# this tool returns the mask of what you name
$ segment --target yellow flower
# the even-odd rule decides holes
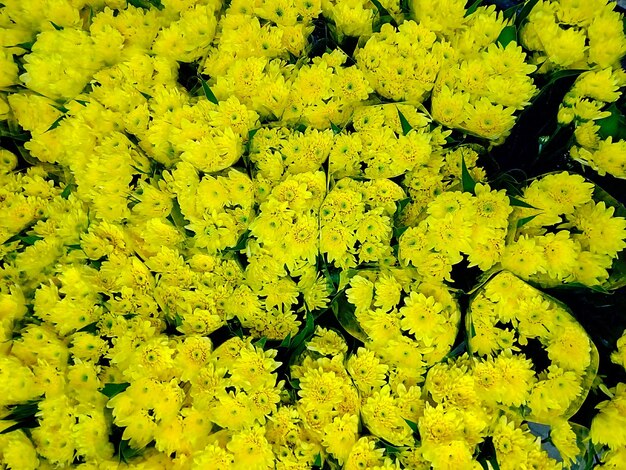
[[[494,366],[497,372],[502,378],[496,391],[497,400],[505,405],[520,406],[527,401],[532,386],[535,381],[535,373],[532,368],[533,363],[522,354],[516,355],[509,350],[506,350],[494,359]]]
[[[482,98],[475,103],[467,105],[465,109],[466,115],[464,126],[469,132],[488,139],[496,140],[507,136],[514,124],[515,120],[513,114],[515,109],[511,107],[504,107],[500,105],[494,105],[487,98]]]
[[[555,233],[550,233],[538,239],[539,243],[544,249],[544,255],[546,259],[546,268],[548,276],[560,280],[565,280],[571,277],[577,265],[577,259],[581,249],[580,245],[570,237],[570,233],[564,229]]]
[[[612,449],[618,449],[626,446],[626,409],[626,384],[622,383],[618,383],[616,387],[612,389],[613,397],[609,400],[601,402],[596,408],[600,411],[593,419],[591,426],[590,433],[591,440],[595,443],[608,445]]]
[[[234,463],[234,455],[216,444],[210,444],[200,452],[194,455],[192,470],[200,470],[206,468],[213,468],[216,470],[232,470]]]
[[[370,306],[373,299],[374,291],[374,284],[366,278],[359,275],[357,275],[350,280],[350,287],[345,291],[349,302],[355,305],[357,312],[363,311],[369,309]]]
[[[617,341],[616,347],[617,347],[616,351],[611,353],[611,361],[617,364],[621,365],[626,368],[626,329],[622,335]]]
[[[240,431],[232,436],[227,445],[227,449],[231,452],[234,458],[234,463],[232,468],[236,470],[260,470],[274,468],[275,458],[270,445],[265,437],[265,428],[257,425],[248,429]]]
[[[472,458],[473,449],[464,441],[460,440],[456,440],[437,446],[424,446],[423,454],[425,458],[432,462],[433,468],[444,470],[464,469],[473,470],[477,470],[483,466]]]
[[[563,460],[569,463],[575,461],[580,452],[580,451],[577,445],[577,437],[569,423],[564,420],[552,424],[550,432],[550,438],[552,442],[557,448]]]
[[[344,467],[347,470],[359,470],[365,468],[370,468],[381,463],[384,449],[375,447],[376,441],[370,437],[362,437],[353,445]]]
[[[356,415],[348,414],[334,418],[332,423],[324,427],[324,436],[321,443],[326,447],[327,452],[331,454],[338,460],[339,464],[343,464],[348,457],[352,448],[356,442],[358,437],[358,428],[359,420]]]
[[[7,434],[0,436],[0,444],[3,450],[1,456],[3,464],[15,469],[34,470],[39,467],[40,463],[35,447],[33,443],[21,429]]]
[[[177,352],[175,361],[182,372],[180,377],[182,381],[187,381],[192,377],[209,361],[212,350],[212,344],[209,338],[189,336],[177,345]]]
[[[401,326],[403,330],[406,330],[417,338],[426,341],[428,345],[433,341],[438,333],[441,332],[445,318],[442,313],[443,306],[432,297],[412,291],[409,296],[405,301],[405,306],[399,309],[402,316]]]
[[[340,356],[346,353],[348,349],[348,347],[344,339],[335,331],[316,326],[314,336],[307,342],[306,347],[309,350],[314,351],[327,356]]]
[[[571,321],[563,325],[561,325],[554,331],[549,339],[549,343],[546,349],[551,360],[561,367],[567,370],[572,370],[582,375],[591,362],[591,347],[589,337],[582,327],[577,323]]]
[[[447,86],[444,85],[441,89],[434,93],[432,99],[432,111],[434,119],[443,124],[450,127],[459,127],[465,118],[465,109],[469,104],[470,96],[468,93],[454,92]]]
[[[301,397],[300,404],[310,409],[325,410],[331,410],[338,405],[343,400],[341,389],[342,379],[333,372],[324,372],[321,368],[307,371],[300,379],[300,389],[297,394]]]
[[[462,439],[463,433],[463,427],[462,414],[453,408],[446,409],[442,404],[435,407],[427,404],[424,410],[424,415],[419,419],[418,426],[423,445],[436,446],[448,443],[452,441]]]
[[[535,238],[529,237],[525,235],[521,235],[518,240],[506,246],[501,259],[502,267],[525,279],[530,278],[533,274],[546,272],[546,261],[544,253],[544,247],[538,244]]]
[[[411,429],[401,416],[401,412],[395,397],[391,396],[391,391],[389,385],[385,385],[379,390],[374,391],[366,400],[361,410],[364,422],[371,433],[395,445],[411,445],[414,441]]]

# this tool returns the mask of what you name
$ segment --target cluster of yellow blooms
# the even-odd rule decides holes
[[[620,60],[626,52],[626,36],[621,15],[615,9],[615,2],[604,0],[590,0],[586,2],[542,0],[534,6],[521,30],[521,42],[534,53],[532,59],[542,73],[567,69],[590,70],[581,74],[564,100],[558,116],[560,125],[574,124],[576,145],[569,150],[572,158],[591,167],[602,175],[608,173],[619,178],[626,178],[626,142],[617,135],[604,135],[599,132],[601,127],[598,121],[611,116],[612,108],[606,105],[617,102],[626,83],[626,79]],[[615,129],[611,129],[607,134],[615,134]]]
[[[617,109],[608,105],[617,101],[622,94],[621,90],[626,84],[626,77],[620,68],[614,71],[609,68],[602,70],[585,72],[578,77],[573,87],[566,96],[559,112],[558,119],[561,124],[574,124],[574,135],[576,143],[570,150],[570,154],[573,159],[591,167],[601,175],[609,174],[619,178],[626,179],[626,141],[611,135],[603,138],[600,132],[603,123],[620,119],[610,111]]]
[[[365,334],[367,348],[375,352],[397,370],[397,376],[415,379],[415,374],[419,372],[421,361],[430,366],[441,360],[449,351],[456,337],[460,318],[460,311],[455,299],[443,283],[422,281],[416,271],[410,268],[401,269],[395,268],[385,273],[370,272],[362,270],[349,281],[349,287],[346,291],[347,299],[354,307],[355,318]]]
[[[602,126],[613,117],[626,79],[618,64],[626,46],[620,16],[606,0],[535,1],[521,27],[521,43],[506,38],[516,20],[493,6],[466,6],[466,0],[0,0],[0,467],[15,470],[53,469],[303,470],[308,468],[478,470],[486,467],[560,469],[596,456],[606,468],[626,468],[626,384],[599,385],[598,353],[592,339],[565,306],[532,286],[615,289],[626,281],[618,265],[626,247],[626,220],[619,204],[579,175],[562,172],[534,179],[513,198],[480,166],[482,154],[507,139],[519,115],[538,93],[533,74],[568,68],[585,68],[558,112],[560,123],[575,125],[572,156],[602,173],[626,176],[625,141],[605,135]],[[600,404],[589,431],[570,421],[595,385],[611,397]],[[455,271],[485,274],[470,297],[458,287]],[[615,368],[626,365],[626,330],[610,355]],[[542,442],[537,425],[549,428]]]
[[[608,0],[587,0],[583,2],[575,0],[540,0],[534,6],[520,32],[521,40],[524,46],[533,52],[532,61],[540,66],[541,72],[562,68],[571,69],[607,68],[616,65],[626,51],[626,37],[623,30],[622,16],[615,9],[616,3]]]
[[[443,34],[450,40],[453,47],[452,57],[444,63],[435,85],[432,100],[432,112],[435,119],[449,127],[461,129],[472,134],[502,143],[515,123],[514,113],[530,104],[530,100],[536,92],[536,88],[528,75],[537,69],[534,65],[525,62],[526,55],[518,45],[513,41],[504,47],[494,42],[507,24],[501,13],[496,14],[494,7],[477,10],[468,20],[462,29],[454,29]]]
[[[478,183],[475,188],[475,196],[468,192],[456,191],[441,192],[426,208],[425,217],[402,234],[399,241],[399,260],[405,265],[411,265],[419,270],[420,274],[435,281],[452,281],[451,276],[452,266],[462,261],[465,254],[472,266],[478,266],[481,270],[486,271],[499,261],[503,253],[509,224],[509,214],[513,211],[505,191],[492,191],[489,185]]]
[[[585,331],[568,312],[564,307],[508,272],[502,272],[490,280],[472,299],[467,319],[470,351],[486,358],[480,361],[486,389],[485,395],[498,403],[519,408],[523,416],[534,422],[550,423],[557,418],[570,418],[585,398],[598,367],[598,353]],[[534,342],[538,342],[548,355],[549,363],[541,374],[522,351]],[[495,373],[494,368],[500,362],[506,363],[505,372]]]
[[[517,229],[513,231],[502,256],[501,264],[503,268],[513,272],[524,279],[535,281],[542,285],[556,285],[566,282],[577,282],[588,286],[601,285],[609,279],[609,271],[618,254],[626,247],[624,236],[626,229],[626,219],[615,216],[615,207],[593,199],[595,187],[581,176],[563,172],[546,176],[535,180],[523,190],[523,200],[528,207],[516,207],[513,218],[517,220]]]

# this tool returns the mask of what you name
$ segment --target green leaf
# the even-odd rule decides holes
[[[238,240],[236,246],[226,248],[222,251],[227,252],[231,251],[234,252],[239,252],[245,249],[246,248],[248,237],[249,239],[250,232],[249,230],[245,230],[241,235]]]
[[[34,416],[38,411],[38,404],[42,399],[35,399],[22,404],[18,404],[10,407],[11,411],[10,413],[2,418],[2,420],[13,421],[20,421]]]
[[[43,240],[43,238],[35,235],[30,235],[26,236],[20,235],[18,234],[8,239],[4,244],[8,244],[17,241],[19,241],[26,245],[30,246],[34,245],[37,241],[42,240]]]
[[[98,329],[97,324],[98,326],[98,322],[92,322],[77,330],[77,332],[86,332],[94,334],[97,333]]]
[[[103,394],[109,398],[109,399],[125,391],[130,385],[130,383],[107,383],[103,388],[98,390]]]
[[[48,129],[48,131],[52,130],[58,127],[64,119],[67,116],[63,115],[62,115],[53,122]]]
[[[341,133],[341,128],[338,127],[338,126],[331,122],[331,124],[330,122],[331,128],[334,134],[336,135],[340,133]]]
[[[380,22],[378,28],[382,25],[388,23],[397,28],[398,24],[393,17],[385,7],[377,0],[370,0],[376,7],[378,11]]]
[[[34,45],[34,41],[29,41],[31,42],[27,42],[16,44],[15,47],[23,48],[24,49],[31,50],[33,45]]]
[[[515,26],[511,25],[504,27],[497,39],[497,44],[501,45],[504,49],[510,43],[517,40],[517,31]]]
[[[121,440],[119,444],[118,450],[120,461],[127,463],[135,456],[139,455],[140,451],[131,447],[129,443],[131,440]]]
[[[4,137],[23,142],[28,141],[30,137],[26,132],[18,130],[14,131],[8,128],[2,123],[0,123],[0,138]]]
[[[524,201],[511,196],[509,196],[510,205],[513,206],[526,208],[533,209],[537,209],[537,208],[529,204]]]
[[[306,341],[313,333],[315,329],[315,323],[313,315],[309,312],[307,312],[306,320],[304,328],[294,337],[291,343],[291,349],[296,349]]]
[[[176,197],[172,202],[172,208],[170,213],[168,217],[177,228],[185,234],[185,228],[189,223],[185,218],[182,213],[180,206]]]
[[[403,14],[407,16],[410,15],[410,4],[409,0],[400,0],[400,8]]]
[[[471,321],[471,317],[468,321],[469,327],[469,331],[468,331],[470,339],[475,337],[476,335],[475,327],[473,321]]]
[[[5,434],[21,429],[38,427],[39,425],[38,421],[34,418],[23,421],[18,422],[8,427],[0,432],[0,435]]]
[[[513,18],[519,9],[520,5],[515,5],[511,7],[510,7],[505,10],[504,9],[503,15],[505,19],[509,19]]]
[[[292,337],[290,332],[282,341],[279,345],[278,347],[282,347],[289,348],[290,346]]]
[[[516,17],[516,24],[519,28],[520,27],[532,10],[534,6],[538,3],[539,0],[531,0],[527,2],[526,2],[520,12]]]
[[[557,81],[564,78],[575,76],[577,76],[586,71],[581,69],[569,69],[567,70],[561,70],[556,72],[551,75],[549,80],[546,86],[553,85]]]
[[[212,103],[217,105],[218,101],[208,84],[201,76],[197,76],[201,82],[203,91],[206,98]]]
[[[458,345],[451,351],[446,355],[446,358],[453,358],[459,355],[467,349],[465,340]],[[473,336],[471,337],[475,336],[475,330]]]
[[[402,452],[402,449],[398,447],[385,443],[383,443],[383,444],[385,448],[385,455],[390,456],[394,456]]]
[[[394,227],[393,232],[393,237],[397,239],[399,239],[402,235],[409,227],[407,226],[402,226],[400,227]]]
[[[347,301],[345,290],[337,295],[331,304],[331,309],[339,323],[345,331],[355,338],[364,343],[368,342],[368,336],[364,330],[363,330],[358,321],[355,314],[355,307]]]
[[[51,25],[58,31],[65,29],[63,27],[58,25],[51,21],[50,20]]]
[[[618,139],[622,140],[626,138],[626,119],[614,103],[606,110],[612,113],[611,115],[596,121],[596,124],[600,126],[598,133],[603,140],[611,136],[616,140]]]
[[[462,173],[461,177],[462,183],[462,188],[464,192],[469,192],[475,195],[475,189],[476,183],[472,177],[468,170],[463,156],[462,158]]]
[[[478,8],[482,2],[482,0],[476,0],[467,10],[464,16],[467,17],[474,13]]]
[[[61,196],[62,198],[67,200],[72,191],[72,186],[71,184],[67,184],[61,193]]]
[[[521,228],[522,227],[531,221],[539,215],[537,214],[531,216],[519,219],[517,222],[517,228]]]
[[[397,204],[396,210],[394,214],[394,221],[398,221],[397,220],[406,206],[411,202],[411,198],[409,196],[398,201]]]
[[[259,129],[260,128],[257,128],[249,130],[248,135],[248,140],[251,141],[254,137],[258,131]]]
[[[142,8],[147,9],[151,8],[153,6],[159,10],[162,10],[164,7],[161,2],[160,0],[127,0],[127,3],[138,8]]]
[[[317,453],[314,460],[313,465],[313,467],[316,467],[321,468],[322,464],[322,460],[321,455],[320,453]]]
[[[417,423],[414,422],[406,419],[404,419],[407,424],[411,429],[414,433],[415,433],[419,432]]]
[[[263,336],[258,340],[253,343],[256,346],[262,349],[264,348],[267,341],[267,337]]]
[[[406,118],[401,112],[398,108],[398,115],[401,123],[403,134],[403,135],[407,135],[413,128],[412,127]]]

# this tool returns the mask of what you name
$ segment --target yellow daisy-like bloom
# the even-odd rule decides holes
[[[472,450],[466,441],[460,440],[456,440],[437,446],[425,446],[423,453],[424,457],[432,462],[433,468],[449,470],[460,469],[477,470],[482,467],[479,462],[475,461],[472,456]]]
[[[435,408],[427,404],[422,417],[418,422],[418,426],[423,445],[433,445],[437,446],[443,444],[456,440],[462,440],[463,432],[463,427],[462,414],[457,411],[453,408],[447,409],[442,405],[437,405]]]
[[[618,383],[616,387],[612,389],[613,397],[609,400],[601,402],[597,407],[599,410],[598,414],[593,418],[590,431],[590,435],[593,442],[599,444],[606,444],[612,449],[619,449],[626,446],[626,412],[626,384],[622,383]]]
[[[381,308],[385,311],[389,311],[390,310],[399,303],[401,294],[402,287],[398,281],[391,275],[380,275],[377,279],[375,285],[376,292],[374,305]]]
[[[513,115],[515,109],[492,104],[488,99],[482,98],[473,105],[471,104],[467,105],[465,109],[467,115],[465,126],[469,132],[494,140],[505,137],[513,126],[515,119]]]
[[[336,407],[343,399],[341,391],[341,386],[344,381],[333,372],[325,372],[321,368],[307,371],[300,379],[300,389],[297,394],[301,397],[301,404],[311,409],[318,409],[327,410]]]
[[[589,338],[587,334],[579,324],[572,322],[568,324],[562,325],[553,333],[549,339],[549,343],[546,349],[551,360],[558,364],[561,368],[572,370],[580,374],[588,367],[591,361],[591,347]]]
[[[308,341],[306,346],[308,350],[314,351],[327,356],[338,356],[346,354],[348,350],[348,347],[345,341],[337,332],[317,326],[313,337]]]
[[[232,470],[234,463],[234,458],[232,454],[218,445],[211,444],[194,456],[192,470],[199,470],[205,468],[213,468],[217,470]]]
[[[577,437],[569,423],[563,420],[551,426],[550,437],[551,441],[557,448],[563,460],[570,463],[575,460],[580,451],[577,445]]]
[[[245,430],[243,430],[233,435],[227,445],[227,449],[232,453],[234,458],[233,469],[249,469],[260,470],[273,468],[275,463],[275,458],[270,445],[265,437],[265,429],[257,425]]]
[[[390,442],[395,445],[411,445],[414,441],[411,429],[401,416],[401,412],[396,399],[391,396],[390,386],[386,385],[379,390],[373,392],[366,400],[361,410],[364,422],[372,434],[382,438]]]
[[[367,310],[370,306],[373,299],[374,291],[374,284],[366,278],[365,278],[357,274],[350,282],[350,287],[345,291],[349,302],[356,306],[357,311]]]
[[[186,338],[183,342],[178,344],[175,361],[182,370],[181,380],[188,380],[200,370],[210,359],[210,355],[212,351],[212,346],[211,342],[208,338],[191,336]]]
[[[572,272],[575,270],[578,256],[581,250],[580,246],[575,240],[570,237],[570,232],[563,230],[555,234],[549,233],[539,239],[539,243],[543,246],[546,260],[546,265],[547,275],[558,280],[568,279],[572,276]]]
[[[615,208],[607,205],[602,201],[598,203],[591,202],[580,207],[572,216],[571,221],[576,226],[583,232],[580,238],[581,241],[592,253],[605,254],[612,257],[618,252],[626,247],[626,219],[619,217],[614,217]]]
[[[364,348],[359,348],[356,353],[349,358],[346,365],[346,369],[350,374],[358,389],[363,393],[367,395],[373,390],[377,390],[384,385],[388,366],[380,361],[376,356],[374,352]]]
[[[479,224],[487,224],[493,228],[507,227],[508,222],[508,216],[513,211],[509,204],[509,200],[504,191],[492,191],[489,185],[485,185],[478,183],[475,188],[476,195],[475,206]]]
[[[324,428],[324,436],[321,443],[326,447],[326,450],[336,458],[340,464],[343,464],[350,454],[352,448],[356,442],[358,437],[358,418],[356,415],[346,414],[334,418],[332,423],[328,425]]]
[[[417,339],[428,340],[432,340],[441,329],[444,318],[442,314],[443,306],[432,297],[428,297],[423,294],[412,291],[409,296],[405,301],[405,306],[400,309],[400,313],[402,316],[401,325],[403,329],[414,335]]]
[[[346,461],[344,468],[347,470],[358,470],[364,468],[369,468],[382,463],[382,457],[384,450],[375,448],[375,440],[370,437],[361,437],[353,446]]]
[[[494,361],[494,367],[502,377],[496,393],[500,402],[506,405],[520,406],[526,402],[531,388],[535,380],[535,374],[532,368],[532,362],[523,355],[514,355],[508,350],[496,357]]]
[[[544,254],[544,247],[538,244],[534,238],[521,235],[515,242],[506,246],[502,256],[501,263],[503,268],[512,272],[525,279],[529,278],[536,273],[544,273],[547,269]]]

